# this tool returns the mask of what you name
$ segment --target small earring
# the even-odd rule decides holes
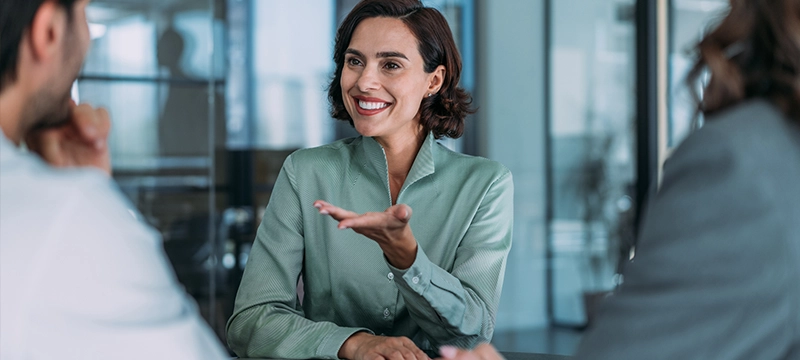
[[[432,97],[433,95],[433,93],[428,93],[427,97]]]

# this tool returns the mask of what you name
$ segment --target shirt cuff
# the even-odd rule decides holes
[[[399,269],[393,266],[387,261],[386,262],[390,270],[394,274],[394,278],[398,286],[406,287],[421,296],[431,284],[432,266],[434,266],[422,249],[421,246],[417,246],[417,251],[415,260],[408,269]]]
[[[365,328],[357,328],[339,327],[332,330],[323,340],[317,350],[317,356],[326,359],[338,359],[338,353],[345,341],[354,334],[358,332],[365,332],[374,335],[374,332]]]

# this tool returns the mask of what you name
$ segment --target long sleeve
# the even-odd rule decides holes
[[[652,200],[646,214],[635,259],[624,270],[624,283],[618,292],[607,300],[579,349],[577,359],[769,359],[787,358],[793,338],[797,336],[798,290],[797,245],[797,218],[797,198],[796,179],[786,182],[779,174],[797,174],[796,165],[790,162],[789,147],[776,152],[768,148],[782,139],[765,136],[757,127],[773,126],[762,120],[763,112],[742,121],[749,130],[731,133],[712,123],[685,141],[666,164],[662,188]]]
[[[227,325],[229,346],[240,357],[304,358],[337,358],[338,350],[347,338],[357,331],[366,329],[340,327],[331,322],[316,322],[306,318],[297,298],[296,287],[304,261],[304,236],[301,206],[297,191],[293,184],[295,175],[291,157],[289,156],[279,174],[250,255],[237,296],[234,313]]]
[[[493,333],[496,313],[502,286],[507,256],[511,246],[513,219],[513,185],[511,173],[506,170],[487,190],[463,238],[458,246],[452,271],[448,271],[430,261],[422,248],[418,247],[417,258],[410,268],[401,270],[389,266],[396,279],[396,284],[412,318],[429,338],[434,346],[446,344],[470,347],[481,341],[489,341]]]

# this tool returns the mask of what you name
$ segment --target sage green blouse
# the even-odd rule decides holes
[[[375,334],[410,337],[422,350],[434,350],[444,343],[466,347],[491,339],[512,235],[513,213],[513,185],[510,171],[497,162],[453,152],[439,144],[428,134],[396,200],[412,207],[411,228],[418,243],[417,259],[409,269],[401,270],[389,265],[377,243],[349,229],[339,231],[336,220],[319,214],[313,203],[318,199],[358,213],[383,211],[391,205],[386,158],[381,146],[371,137],[359,137],[342,140],[320,147],[296,151],[287,158],[280,172],[253,246],[236,299],[234,312],[227,325],[228,344],[240,357],[307,358],[335,358],[343,342],[355,332],[364,331]],[[304,282],[304,298],[301,306],[296,290],[300,275]]]

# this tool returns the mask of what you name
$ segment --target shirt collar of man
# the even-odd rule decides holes
[[[19,149],[14,146],[12,142],[8,139],[2,130],[0,130],[0,159],[5,160],[14,156],[19,152]]]

